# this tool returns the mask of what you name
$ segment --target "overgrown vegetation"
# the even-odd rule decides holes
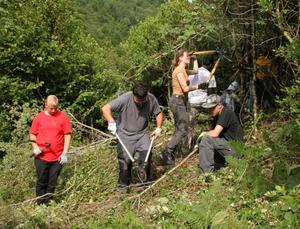
[[[165,1],[161,0],[147,0],[143,1],[135,0],[120,1],[112,0],[107,1],[99,0],[91,0],[87,1],[79,0],[75,0],[75,7],[78,11],[88,32],[93,35],[93,36],[97,41],[101,42],[104,40],[108,40],[114,45],[118,45],[122,40],[126,39],[129,31],[131,27],[135,26],[141,21],[148,16],[154,14],[155,9],[161,5]]]
[[[81,151],[81,155],[71,155],[71,163],[64,168],[57,191],[56,202],[48,206],[35,206],[29,203],[23,203],[18,206],[9,205],[17,202],[34,197],[34,170],[31,159],[25,159],[30,151],[27,146],[22,152],[21,147],[17,150],[9,145],[0,146],[8,152],[1,164],[1,171],[5,178],[1,180],[0,192],[2,197],[1,220],[1,227],[15,227],[21,225],[26,228],[37,227],[71,227],[75,228],[90,227],[117,228],[131,227],[138,228],[156,227],[171,228],[175,227],[192,228],[222,227],[229,228],[282,227],[298,228],[300,207],[299,196],[299,166],[289,164],[287,158],[287,148],[283,144],[285,140],[279,131],[276,139],[265,139],[265,144],[257,144],[261,141],[244,146],[234,145],[242,157],[241,161],[227,157],[228,167],[214,174],[199,176],[197,155],[150,191],[138,198],[128,199],[137,194],[133,191],[125,196],[115,192],[116,174],[117,176],[114,148],[107,145],[88,150]],[[22,174],[15,166],[23,168]],[[267,134],[277,130],[272,128]]]
[[[1,107],[0,116],[0,228],[7,228],[300,228],[300,157],[300,103],[299,58],[300,54],[299,25],[299,4],[296,0],[282,1],[261,0],[257,1],[229,1],[195,1],[191,4],[184,0],[169,1],[158,8],[155,15],[153,7],[148,11],[152,16],[136,24],[142,18],[141,14],[133,16],[135,11],[116,1],[77,1],[77,8],[68,0],[45,1],[37,0],[17,1],[0,0],[0,87],[1,91],[0,100]],[[241,84],[240,95],[244,112],[251,118],[241,120],[245,128],[247,141],[244,146],[232,143],[241,156],[240,160],[227,158],[230,166],[214,174],[199,176],[198,159],[196,155],[144,195],[137,197],[133,186],[131,193],[122,195],[116,192],[117,165],[114,142],[93,129],[84,129],[82,123],[98,128],[104,128],[99,107],[119,93],[129,89],[133,80],[142,79],[148,82],[162,104],[166,105],[169,93],[170,63],[174,49],[185,47],[194,50],[214,49],[218,47],[225,50],[227,57],[233,61],[224,60],[216,74],[219,92],[226,88],[229,82],[236,78]],[[65,166],[60,177],[55,199],[50,206],[35,206],[31,200],[35,194],[35,175],[30,146],[27,142],[29,125],[33,117],[42,107],[42,101],[49,93],[58,94],[63,109],[73,114],[78,120],[73,119],[74,137],[69,164]],[[277,109],[268,114],[262,108],[258,117],[254,117],[252,108],[254,95],[252,89],[254,69],[253,61],[264,50],[274,50],[276,63],[279,67],[279,76],[270,80],[275,88]],[[82,22],[76,9],[84,4],[80,13],[93,11],[88,20],[93,22],[88,29],[97,39],[88,34],[85,29],[86,23]],[[159,143],[165,144],[172,127],[172,120],[169,116],[165,123],[165,134]],[[107,20],[111,21],[95,32],[97,25],[96,12],[102,12],[99,21]],[[134,4],[147,10],[148,2],[129,1],[127,6]],[[108,6],[114,13],[107,18],[103,12]],[[158,6],[161,1],[152,1],[151,6]],[[128,35],[126,29],[135,24]],[[158,146],[154,150],[154,157],[159,152]],[[157,175],[161,174],[161,167],[157,167]],[[119,17],[125,18],[125,22],[118,22]],[[252,131],[254,123],[259,132]]]

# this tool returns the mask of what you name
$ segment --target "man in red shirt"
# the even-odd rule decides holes
[[[46,100],[44,111],[37,114],[33,120],[30,132],[30,141],[32,142],[34,157],[35,155],[35,164],[37,176],[36,191],[36,197],[42,197],[37,199],[37,204],[47,204],[50,200],[55,190],[57,180],[63,164],[67,162],[67,153],[69,149],[71,140],[71,133],[72,131],[69,119],[65,113],[59,110],[57,97],[54,95],[49,95]]]

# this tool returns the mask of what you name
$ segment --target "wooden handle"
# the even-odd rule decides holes
[[[219,57],[212,70],[208,78],[207,82],[209,82],[214,74],[220,62],[220,59],[222,58]]]
[[[217,51],[213,50],[209,50],[205,51],[194,51],[189,54],[193,55],[204,55],[213,54]]]

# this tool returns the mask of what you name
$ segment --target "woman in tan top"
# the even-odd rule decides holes
[[[187,50],[181,50],[177,52],[176,51],[173,61],[172,86],[173,90],[173,94],[170,100],[169,105],[174,117],[175,123],[175,131],[167,145],[166,149],[161,152],[160,156],[164,164],[169,165],[174,163],[174,152],[176,147],[181,143],[181,150],[183,154],[187,154],[189,151],[187,139],[187,133],[188,129],[189,119],[187,108],[187,100],[185,96],[185,93],[201,88],[207,88],[208,84],[206,83],[198,85],[188,86],[188,74],[197,74],[198,70],[198,65],[197,60],[198,59],[194,58],[194,63],[193,70],[186,70],[186,68],[190,62],[191,57]]]

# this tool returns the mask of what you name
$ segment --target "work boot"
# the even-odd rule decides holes
[[[169,151],[165,149],[165,150],[162,151],[159,156],[161,160],[161,164],[164,165],[173,165],[174,163],[174,158],[172,154],[173,153],[167,152]]]

